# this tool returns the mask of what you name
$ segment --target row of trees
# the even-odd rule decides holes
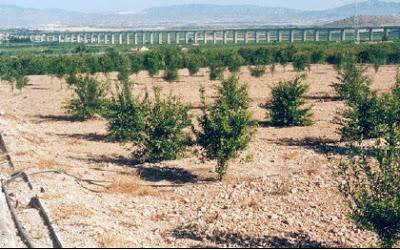
[[[119,72],[121,79],[125,78],[142,70],[148,71],[151,76],[156,76],[160,70],[165,70],[164,79],[171,82],[178,79],[177,69],[188,68],[191,75],[195,75],[201,67],[211,68],[210,79],[218,79],[224,70],[228,69],[232,72],[237,72],[241,66],[250,66],[253,75],[257,77],[262,76],[266,69],[265,65],[270,65],[272,74],[276,64],[287,65],[292,62],[295,69],[299,71],[304,71],[314,63],[326,63],[334,65],[338,68],[348,62],[371,63],[378,69],[380,65],[387,63],[391,64],[400,63],[400,44],[396,43],[389,44],[363,45],[357,46],[350,44],[305,44],[270,46],[219,48],[194,48],[186,50],[175,47],[165,47],[157,48],[141,53],[119,53],[111,49],[104,54],[81,53],[77,55],[58,55],[54,56],[36,55],[22,55],[14,57],[0,56],[0,78],[11,83],[19,83],[26,75],[50,75],[59,78],[74,79],[75,75],[83,73],[102,73]]]
[[[196,129],[192,123],[192,118],[189,114],[189,107],[182,103],[179,98],[171,95],[165,98],[161,97],[159,88],[154,89],[154,95],[151,99],[148,93],[141,97],[132,95],[130,81],[122,81],[119,91],[110,99],[106,99],[107,86],[90,77],[78,78],[76,87],[77,99],[71,100],[69,109],[75,117],[82,119],[90,118],[97,114],[102,115],[108,122],[109,138],[115,141],[129,141],[135,144],[134,158],[141,162],[156,162],[175,159],[184,155],[189,146],[197,145],[201,147],[203,158],[217,161],[216,171],[220,180],[225,176],[230,160],[235,158],[239,152],[246,149],[250,142],[257,126],[249,109],[250,100],[246,86],[238,83],[235,75],[218,85],[218,94],[212,103],[206,102],[205,89],[201,87],[202,113],[198,119],[199,125]],[[342,114],[343,119],[341,133],[344,140],[360,141],[366,138],[380,138],[372,152],[368,153],[360,146],[341,161],[338,176],[341,191],[349,202],[351,210],[350,218],[359,226],[376,233],[384,247],[391,247],[397,242],[400,231],[400,73],[396,77],[396,85],[390,93],[379,95],[371,91],[369,87],[370,80],[364,75],[364,68],[352,64],[346,64],[341,70],[335,87],[342,100],[346,102],[348,108]],[[312,124],[312,114],[303,97],[308,90],[308,85],[303,83],[306,76],[302,75],[291,81],[280,82],[272,88],[272,101],[266,106],[269,110],[268,117],[274,126],[303,126]]]
[[[216,101],[211,104],[206,102],[204,87],[201,91],[203,106],[203,115],[198,118],[200,129],[195,129],[192,123],[192,118],[189,114],[189,107],[181,102],[179,98],[170,94],[167,98],[161,98],[160,88],[154,88],[152,98],[146,90],[145,96],[134,96],[131,91],[132,87],[130,81],[122,81],[117,87],[117,91],[110,100],[105,96],[108,91],[108,85],[98,81],[92,77],[78,78],[75,88],[76,98],[71,100],[67,108],[74,118],[82,120],[91,118],[96,115],[103,116],[108,122],[108,138],[113,141],[130,142],[135,145],[134,158],[138,163],[147,162],[152,163],[176,159],[184,155],[188,147],[197,144],[203,148],[203,157],[208,159],[217,160],[218,164],[216,171],[221,181],[225,175],[229,160],[236,157],[238,152],[245,149],[249,143],[256,126],[251,114],[248,110],[250,101],[247,90],[247,86],[238,83],[238,79],[234,76],[221,83],[218,87],[218,96]]]

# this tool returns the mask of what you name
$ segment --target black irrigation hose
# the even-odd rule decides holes
[[[24,244],[29,248],[35,248],[33,244],[28,236],[26,232],[22,226],[20,221],[19,220],[15,210],[12,205],[7,191],[6,185],[3,182],[2,184],[2,192],[4,193],[6,201],[10,211],[12,218],[17,229],[20,237]]]
[[[50,232],[50,237],[53,243],[53,247],[56,248],[63,248],[63,247],[59,239],[51,222],[48,215],[43,206],[40,200],[37,196],[36,196],[32,198],[31,203],[33,206],[39,210],[41,216]]]
[[[5,157],[6,155],[6,158],[12,168],[14,169],[15,167],[8,152],[7,148],[5,144],[5,142],[1,133],[0,134],[0,148],[2,152],[3,150]]]

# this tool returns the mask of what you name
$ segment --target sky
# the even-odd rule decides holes
[[[143,0],[65,0],[0,0],[0,4],[14,4],[22,7],[37,8],[55,8],[78,11],[85,12],[115,12],[122,11],[126,12],[129,11],[136,12],[150,7],[180,4],[196,3],[227,4],[253,4],[267,6],[282,6],[292,8],[307,10],[313,10],[330,8],[354,2],[354,0]],[[391,0],[394,1],[400,1],[400,0]]]

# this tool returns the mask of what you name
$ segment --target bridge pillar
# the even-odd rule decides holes
[[[315,41],[319,41],[319,40],[320,36],[319,38],[320,32],[319,30],[315,30],[314,39]]]
[[[108,35],[106,32],[104,35],[104,44],[108,44]]]
[[[114,46],[115,42],[115,34],[111,34],[111,44],[113,44]]]
[[[171,34],[169,31],[167,34],[167,43],[168,45],[171,44]]]
[[[278,30],[277,37],[278,42],[282,42],[282,31],[280,30]]]
[[[223,43],[225,46],[228,42],[228,32],[227,31],[223,31]]]
[[[180,44],[180,36],[179,32],[176,32],[175,35],[175,42],[176,44]]]
[[[390,32],[389,34],[389,30],[390,29],[386,28],[384,30],[384,39],[382,40],[389,40],[389,36]]]
[[[185,32],[185,44],[189,44],[189,32]]]
[[[138,34],[136,31],[133,35],[133,41],[134,45],[137,45],[138,43]]]
[[[120,34],[118,34],[118,44],[121,45],[123,41],[123,36],[120,32]]]
[[[245,31],[244,34],[244,43],[247,44],[248,44],[249,40],[249,36],[248,31]]]
[[[126,44],[129,45],[130,43],[130,38],[131,40],[130,35],[128,32],[126,35]]]
[[[62,41],[62,35],[60,33],[58,36],[58,43],[61,43]]]
[[[374,32],[372,28],[370,28],[369,31],[369,40],[372,41],[374,40]]]
[[[303,30],[302,33],[302,42],[307,42],[307,30]]]
[[[217,44],[217,32],[214,31],[213,34],[213,44]]]
[[[260,35],[258,31],[255,31],[255,42],[257,45],[260,41],[260,38],[259,40],[260,36]]]
[[[354,31],[355,41],[358,42],[360,41],[360,33],[359,29],[354,29]]]
[[[344,41],[346,41],[346,31],[347,30],[343,29],[341,31],[341,39],[342,43]]]
[[[101,42],[101,35],[99,32],[97,35],[97,44],[100,44]]]
[[[164,33],[160,32],[158,34],[158,44],[161,45],[163,44],[163,34]]]
[[[236,29],[234,32],[233,42],[234,44],[238,44],[238,32]]]
[[[269,43],[271,42],[271,36],[270,31],[266,31],[266,42]]]
[[[289,40],[290,38],[290,43],[293,43],[295,40],[295,31],[294,30],[290,30],[290,36]]]
[[[145,46],[146,44],[146,32],[142,32],[142,45]]]
[[[194,44],[198,44],[198,34],[195,30],[194,35]]]
[[[88,37],[87,33],[84,33],[84,42],[85,44],[88,43]]]
[[[332,30],[328,30],[328,41],[332,41],[333,39],[333,31]]]
[[[153,45],[154,43],[154,34],[152,31],[150,34],[150,45]]]
[[[207,39],[207,31],[204,31],[203,34],[203,43],[206,44],[207,44],[208,40]]]

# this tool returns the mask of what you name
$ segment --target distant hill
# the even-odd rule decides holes
[[[360,16],[359,19],[359,23],[360,27],[364,27],[383,26],[400,26],[400,16]],[[330,27],[334,28],[343,27],[352,27],[354,22],[352,17],[340,20],[324,25],[324,27]]]
[[[294,25],[294,26],[324,24],[330,22],[348,18],[354,14],[354,7],[351,3],[337,8],[318,11],[304,11],[287,8],[258,6],[252,5],[219,5],[201,4],[179,5],[151,8],[138,13],[133,13],[128,10],[123,13],[101,13],[87,14],[79,12],[68,11],[56,9],[31,9],[10,5],[0,5],[0,28],[51,28],[86,27],[119,28],[145,28],[200,27],[210,25],[217,25],[230,27],[243,26]],[[400,15],[400,3],[394,2],[388,2],[377,0],[369,0],[359,4],[359,11],[361,15],[368,16],[396,16]],[[384,20],[378,24],[386,24]]]

